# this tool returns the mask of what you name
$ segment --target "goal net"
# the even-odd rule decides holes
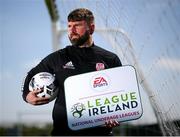
[[[180,0],[132,0],[59,0],[53,0],[49,3],[45,0],[46,4],[51,6],[48,7],[51,17],[53,34],[53,49],[56,50],[68,44],[68,40],[66,35],[67,21],[67,16],[69,12],[76,8],[88,8],[94,13],[95,17],[96,31],[94,35],[94,41],[98,43],[99,46],[106,48],[116,53],[119,57],[123,65],[132,65],[135,67],[138,74],[138,79],[140,87],[140,90],[144,96],[142,96],[143,102],[144,116],[138,120],[131,122],[126,122],[130,124],[147,124],[157,122],[161,129],[163,135],[180,135],[179,123],[180,113],[180,105],[179,101],[180,95],[179,88],[180,90],[180,50],[179,46],[180,42],[180,33],[179,29],[180,19],[179,11],[180,5]],[[150,107],[148,106],[147,102],[150,102]],[[150,114],[150,109],[153,111]]]

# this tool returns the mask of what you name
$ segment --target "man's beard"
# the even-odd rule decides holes
[[[72,44],[72,45],[77,47],[81,46],[86,43],[90,36],[89,32],[87,31],[84,33],[85,34],[80,37],[79,35],[80,34],[74,34],[79,36],[78,38],[71,39],[69,36],[69,39]]]

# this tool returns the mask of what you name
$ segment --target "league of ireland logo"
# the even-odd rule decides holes
[[[78,118],[82,117],[83,114],[82,113],[85,109],[85,105],[81,103],[76,103],[76,105],[75,103],[71,109],[72,114],[74,118]]]

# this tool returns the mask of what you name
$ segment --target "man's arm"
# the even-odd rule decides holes
[[[113,60],[111,61],[111,65],[112,69],[113,67],[117,67],[122,66],[122,64],[118,56],[116,54],[113,58]]]
[[[43,59],[38,65],[29,71],[24,81],[22,88],[22,92],[23,92],[22,96],[24,100],[25,101],[33,105],[38,105],[45,104],[49,102],[49,98],[41,98],[36,95],[41,92],[41,89],[32,91],[29,91],[29,83],[32,77],[36,74],[40,72],[48,72],[53,73],[52,70],[53,69],[49,66],[52,66],[52,61],[48,58],[50,57]]]
[[[35,68],[28,73],[28,75],[27,75],[23,85],[22,93],[23,92],[22,96],[25,102],[26,101],[28,103],[29,103],[33,105],[38,105],[47,104],[49,102],[49,98],[41,98],[36,95],[42,91],[41,89],[30,91],[29,88],[29,83],[32,77],[40,71],[42,70],[38,69],[38,65],[37,68]]]

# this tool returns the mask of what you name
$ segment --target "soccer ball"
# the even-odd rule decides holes
[[[37,96],[40,97],[49,97],[51,102],[53,100],[57,97],[58,89],[58,88],[55,83],[55,76],[50,73],[46,72],[40,72],[33,76],[29,84],[29,90],[31,91],[39,89],[42,89],[42,92],[38,93]]]

